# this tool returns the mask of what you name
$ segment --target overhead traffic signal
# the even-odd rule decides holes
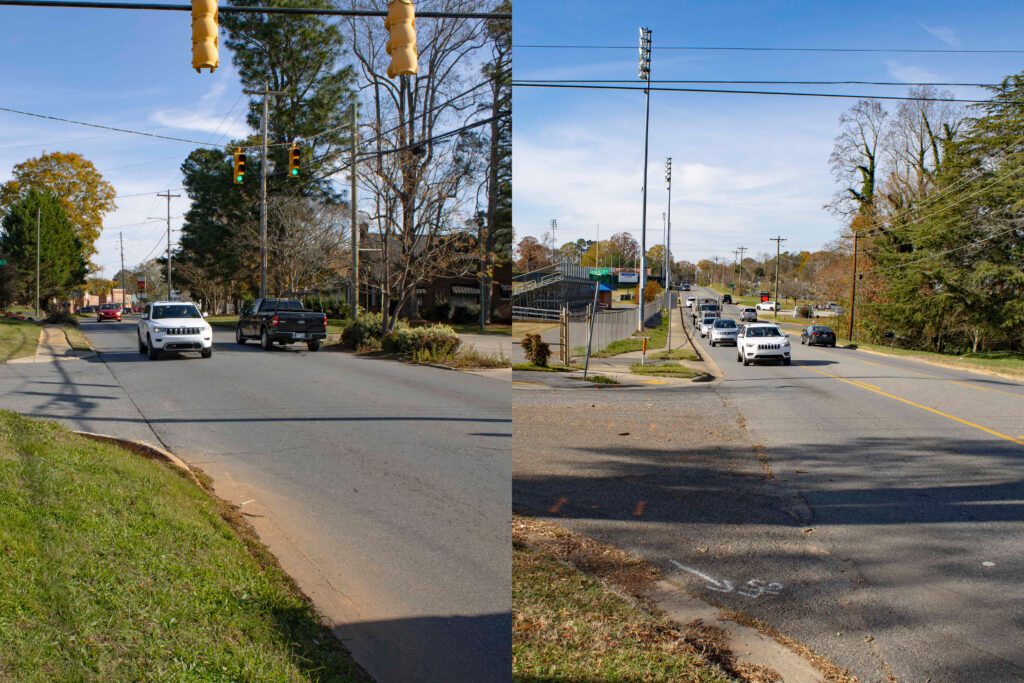
[[[219,65],[218,22],[219,18],[217,0],[192,0],[192,29],[193,59],[192,64],[198,73],[204,68],[208,68],[212,74]]]
[[[234,160],[233,166],[234,170],[233,178],[234,184],[243,184],[246,170],[246,155],[241,148],[236,148],[233,156]]]
[[[385,21],[385,27],[389,32],[389,38],[385,49],[392,59],[386,72],[389,78],[404,75],[415,75],[418,70],[417,61],[418,57],[415,24],[415,9],[413,0],[389,0],[388,11]]]
[[[288,151],[288,172],[290,177],[297,177],[299,174],[301,162],[301,150],[298,146],[293,144]]]

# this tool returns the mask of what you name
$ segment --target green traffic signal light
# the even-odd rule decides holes
[[[239,175],[237,176],[236,177],[236,182],[238,183],[242,183],[244,179],[244,175]]]
[[[298,169],[293,168],[292,170],[292,174],[293,176],[297,176],[298,174]]]

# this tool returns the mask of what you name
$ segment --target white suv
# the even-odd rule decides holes
[[[745,366],[753,362],[763,360],[780,360],[785,365],[791,365],[790,342],[788,337],[777,325],[766,323],[753,323],[745,326],[741,329],[737,337],[737,362],[742,362]]]
[[[157,301],[147,305],[140,317],[137,329],[138,333],[138,351],[152,360],[157,359],[162,351],[199,351],[203,358],[211,358],[213,349],[212,329],[196,305],[190,302],[170,301]]]

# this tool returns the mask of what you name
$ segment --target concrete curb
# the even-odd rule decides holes
[[[115,445],[152,460],[162,461],[178,469],[198,486],[205,488],[188,465],[174,454],[164,448],[142,441],[124,439],[108,435],[75,430],[73,433],[94,441]]]

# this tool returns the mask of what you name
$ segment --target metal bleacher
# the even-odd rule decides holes
[[[593,301],[595,281],[589,278],[588,269],[574,264],[560,262],[513,277],[513,290],[512,305],[513,319],[537,319],[558,320],[562,307],[567,306],[570,312],[574,313],[586,308]]]

